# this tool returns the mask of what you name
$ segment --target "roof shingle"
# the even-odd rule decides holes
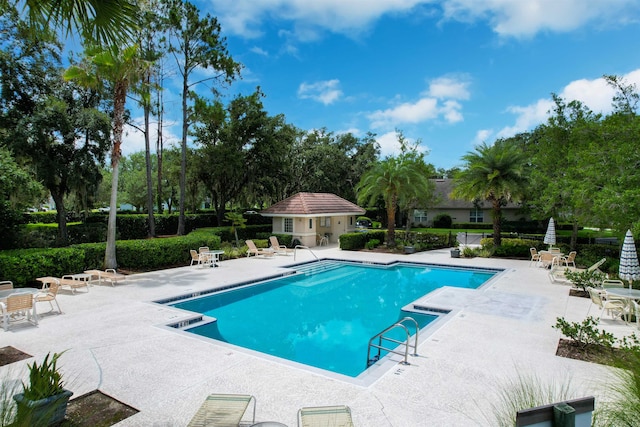
[[[342,214],[365,214],[364,209],[334,194],[328,193],[311,193],[301,192],[279,202],[262,211],[261,214],[274,215],[274,214],[295,215],[310,215],[333,214],[339,213]]]

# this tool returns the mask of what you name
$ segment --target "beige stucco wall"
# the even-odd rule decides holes
[[[333,216],[329,217],[329,226],[321,225],[322,219],[328,217],[297,217],[293,218],[293,233],[284,233],[284,217],[273,217],[272,222],[273,233],[278,234],[291,234],[294,239],[298,239],[305,246],[313,247],[318,245],[318,235],[329,235],[329,243],[337,243],[341,234],[347,233],[355,231],[355,227],[356,215],[350,215],[348,216]]]
[[[427,219],[427,223],[422,225],[433,226],[433,221],[438,215],[445,214],[450,215],[454,223],[466,223],[470,222],[470,209],[429,209],[426,213]],[[515,221],[527,216],[520,213],[518,209],[503,209],[502,212],[504,219],[510,221]],[[483,223],[489,224],[492,223],[492,209],[483,209]]]

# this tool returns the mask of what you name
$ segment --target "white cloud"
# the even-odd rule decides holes
[[[325,105],[329,105],[338,100],[344,94],[339,88],[339,80],[333,79],[334,80],[320,81],[313,83],[307,83],[305,82],[301,84],[298,89],[298,97],[302,99],[312,99],[322,103]]]
[[[145,150],[144,133],[134,127],[126,124],[123,133],[122,143],[121,147],[123,155],[127,156],[131,154]],[[165,122],[163,132],[164,147],[165,149],[172,145],[176,144],[180,141],[180,137],[174,133],[172,127],[178,127],[178,123],[174,122]],[[151,126],[150,139],[150,148],[152,153],[155,153],[155,147],[157,136],[157,124],[153,123]],[[135,123],[143,123],[143,117],[135,118]]]
[[[468,100],[470,97],[470,93],[468,87],[470,83],[467,76],[463,75],[458,78],[454,77],[442,77],[431,80],[429,84],[428,95],[441,99],[446,98],[464,100]]]
[[[259,55],[262,56],[268,57],[269,56],[268,52],[260,48],[260,47],[255,46],[251,48],[250,51]]]
[[[396,131],[391,131],[376,137],[376,141],[380,144],[380,151],[381,157],[394,156],[400,154],[400,146],[397,137]],[[424,145],[421,145],[417,148],[419,152],[427,153],[430,151],[428,147]],[[409,144],[413,144],[416,140],[405,135],[405,139]]]
[[[409,123],[419,123],[437,117],[438,113],[437,100],[433,98],[423,98],[414,103],[403,103],[394,107],[389,109],[375,111],[367,116],[371,121],[372,128],[393,127],[400,124]]]
[[[498,132],[497,137],[504,138],[513,136],[531,129],[546,120],[548,116],[548,112],[553,108],[553,101],[550,99],[539,99],[536,103],[526,106],[511,106],[507,108],[507,111],[516,115],[517,117],[514,125],[503,128]]]
[[[493,129],[482,129],[478,131],[477,130],[474,140],[474,145],[477,145],[487,141],[491,137],[493,133]]]
[[[632,12],[638,10],[638,3],[634,0],[620,0],[616,1],[604,0],[488,0],[484,1],[472,0],[442,0],[442,6],[445,19],[467,22],[486,20],[496,33],[503,36],[530,37],[541,31],[565,32],[570,31],[593,22],[613,26],[625,23]]]
[[[322,30],[352,35],[365,31],[382,16],[407,13],[421,6],[440,6],[444,20],[467,22],[485,21],[498,35],[512,37],[530,37],[542,31],[567,32],[591,23],[612,26],[622,25],[628,22],[630,17],[640,9],[637,0],[458,0],[325,0],[319,1],[297,0],[209,0],[212,9],[222,24],[224,31],[248,38],[256,38],[262,35],[261,23],[265,21],[288,21],[299,40],[315,40]]]
[[[585,79],[575,80],[566,85],[557,95],[568,103],[577,99],[595,113],[609,114],[613,109],[613,98],[616,93],[615,89],[606,83],[603,77],[591,80]],[[550,98],[544,98],[526,106],[509,106],[507,111],[516,115],[515,125],[505,127],[498,132],[497,137],[510,137],[516,134],[530,130],[547,120],[554,104]],[[634,84],[640,89],[640,68],[624,75],[620,76],[625,84]]]
[[[259,37],[262,33],[260,29],[261,22],[268,19],[272,21],[277,20],[290,21],[294,23],[296,33],[307,38],[314,38],[314,29],[320,28],[339,33],[357,33],[368,28],[375,21],[386,14],[407,12],[418,5],[432,3],[434,0],[352,0],[348,1],[340,0],[325,0],[319,1],[297,0],[210,0],[211,7],[222,24],[224,31],[250,38]]]
[[[403,124],[415,124],[440,118],[449,123],[455,123],[463,121],[462,106],[457,100],[468,100],[470,97],[468,77],[463,75],[458,77],[446,76],[433,79],[429,82],[429,88],[423,93],[421,98],[414,102],[404,102],[387,109],[375,111],[367,115],[373,128],[383,128],[396,127]]]

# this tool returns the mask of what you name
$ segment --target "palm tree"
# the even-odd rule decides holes
[[[139,9],[136,1],[118,0],[24,0],[24,7],[28,12],[28,19],[34,31],[40,32],[51,24],[62,27],[64,31],[68,34],[75,30],[79,30],[85,41],[108,46],[117,46],[124,42],[131,41],[137,27]]]
[[[499,139],[491,146],[484,143],[477,147],[475,152],[469,152],[461,158],[467,165],[455,175],[455,186],[450,196],[470,201],[485,200],[491,203],[493,210],[493,226],[494,244],[497,246],[501,245],[501,208],[508,202],[521,199],[528,183],[526,163],[526,157],[523,149],[511,140]]]
[[[125,121],[124,117],[126,97],[130,86],[140,79],[149,66],[148,62],[140,59],[137,44],[120,50],[113,49],[92,51],[88,49],[86,53],[88,59],[84,67],[72,66],[65,71],[65,79],[74,79],[87,86],[99,87],[109,82],[113,89],[113,116],[112,127],[113,141],[111,153],[112,181],[108,222],[107,244],[105,254],[104,268],[117,268],[116,251],[116,219],[119,166],[123,130]]]
[[[395,221],[396,211],[403,201],[414,200],[417,195],[429,192],[431,187],[427,176],[423,174],[424,166],[411,155],[404,154],[397,157],[389,157],[379,162],[370,170],[364,174],[356,188],[359,204],[374,204],[378,197],[382,197],[385,203],[388,224],[387,233],[387,246],[392,247],[396,246],[395,237]]]

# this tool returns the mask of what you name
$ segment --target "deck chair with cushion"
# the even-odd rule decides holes
[[[13,283],[10,281],[0,281],[0,290],[8,290],[13,289]]]
[[[256,401],[254,397],[250,395],[228,394],[211,394],[206,399],[189,423],[187,427],[224,426],[239,426],[246,411],[251,401],[253,400],[253,411],[252,424],[255,424]]]
[[[353,427],[354,425],[351,416],[351,411],[349,407],[344,405],[340,406],[309,407],[301,408],[298,412],[298,427]]]
[[[566,257],[562,257],[560,261],[561,264],[566,266],[567,267],[571,266],[575,268],[576,267],[575,262],[575,258],[577,254],[577,252],[575,251],[571,251]]]
[[[119,273],[117,273],[115,269],[107,269],[105,270],[90,270],[84,271],[85,274],[89,274],[93,277],[93,276],[97,276],[98,280],[98,284],[102,284],[103,279],[111,283],[111,286],[115,286],[115,284],[121,281],[126,281],[126,275]]]
[[[200,265],[202,264],[202,260],[200,256],[196,250],[191,249],[190,252],[191,257],[191,261],[190,266],[193,266],[195,262],[195,264]]]
[[[294,250],[286,247],[285,245],[281,245],[278,240],[279,239],[275,236],[270,236],[269,240],[270,240],[271,247],[275,252],[276,254],[283,255],[288,255],[294,252]]]
[[[261,255],[266,257],[270,257],[275,255],[275,251],[270,249],[258,249],[255,244],[252,240],[246,240],[245,242],[248,248],[247,253],[247,257],[251,256],[252,254],[256,256]]]
[[[9,323],[12,322],[25,320],[30,322],[37,326],[38,322],[35,304],[33,295],[29,293],[19,293],[10,295],[6,298],[6,302],[0,302],[0,307],[3,320],[3,327],[6,332],[9,328]]]
[[[566,270],[573,272],[589,272],[598,271],[603,274],[605,274],[598,268],[606,262],[606,258],[602,258],[587,269],[579,268],[568,267],[564,267],[558,264],[553,264],[549,273],[549,276],[552,282],[569,282],[565,275]]]
[[[57,296],[58,290],[60,286],[57,282],[53,282],[49,284],[49,287],[44,289],[40,292],[34,296],[36,302],[49,302],[51,308],[50,312],[54,310],[53,302],[55,302],[58,310],[58,314],[62,314],[61,309],[57,300]]]
[[[535,247],[531,247],[530,250],[531,258],[530,263],[530,267],[535,261],[536,265],[540,262],[540,255]]]
[[[47,288],[53,283],[58,283],[62,287],[67,287],[71,290],[72,294],[75,294],[75,290],[82,287],[86,288],[86,292],[89,292],[89,282],[85,280],[75,279],[70,276],[72,275],[66,275],[61,278],[52,277],[50,276],[37,278],[37,280],[43,283],[43,289]]]

